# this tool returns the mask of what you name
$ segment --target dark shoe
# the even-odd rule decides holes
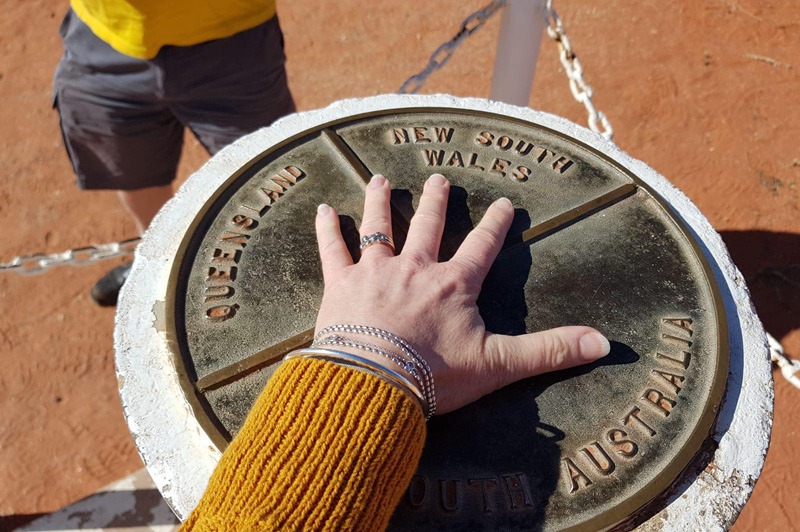
[[[120,290],[128,277],[132,266],[132,262],[128,262],[111,270],[95,284],[90,293],[93,300],[100,306],[112,306],[116,305]]]

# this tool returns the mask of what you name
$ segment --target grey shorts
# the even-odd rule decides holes
[[[54,105],[58,110],[66,149],[81,188],[129,190],[169,184],[174,179],[183,141],[184,126],[190,129],[211,154],[245,134],[252,132],[296,110],[287,83],[282,33],[276,16],[258,26],[225,38],[188,46],[164,46],[153,60],[136,59],[117,52],[97,36],[69,9],[60,30],[65,48],[54,78]]]

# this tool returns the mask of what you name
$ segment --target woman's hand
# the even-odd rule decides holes
[[[379,243],[366,247],[358,263],[354,264],[340,232],[338,216],[334,209],[326,205],[319,206],[316,222],[317,234],[325,284],[324,295],[316,325],[318,331],[330,325],[349,324],[371,326],[387,330],[404,339],[427,361],[433,373],[439,413],[449,412],[474,401],[486,394],[523,378],[587,363],[606,355],[610,348],[608,340],[593,328],[578,326],[563,327],[519,336],[508,336],[488,333],[476,305],[481,286],[501,247],[514,215],[512,203],[504,197],[493,203],[450,261],[439,263],[437,259],[443,231],[450,184],[443,176],[434,173],[426,183],[402,252],[397,257],[389,245]],[[375,176],[367,187],[361,236],[380,232],[392,237],[389,182],[383,176]],[[392,363],[379,356],[352,349],[342,349],[391,367]],[[396,351],[388,342],[381,347]]]

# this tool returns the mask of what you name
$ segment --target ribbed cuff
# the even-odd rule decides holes
[[[288,361],[275,373],[253,407],[242,429],[225,452],[200,503],[184,525],[184,530],[306,530],[337,529],[384,530],[411,478],[421,455],[425,437],[424,416],[419,406],[403,392],[375,376],[328,362],[302,359]]]

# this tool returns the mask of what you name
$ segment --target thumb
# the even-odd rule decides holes
[[[514,336],[491,334],[487,337],[487,360],[490,369],[497,378],[497,389],[522,379],[544,373],[568,368],[592,362],[607,355],[610,350],[610,343],[597,329],[581,326],[567,326],[529,334]]]

